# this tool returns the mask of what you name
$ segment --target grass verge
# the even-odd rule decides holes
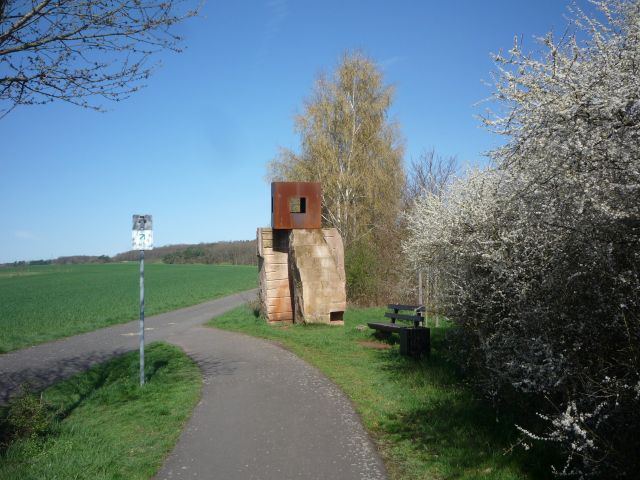
[[[245,306],[212,320],[209,325],[218,328],[235,331],[276,341],[318,368],[338,385],[350,397],[366,428],[375,440],[392,479],[531,479],[548,477],[548,467],[533,462],[536,456],[523,455],[517,450],[508,454],[509,446],[518,439],[509,414],[497,418],[494,411],[482,401],[475,398],[454,365],[445,359],[445,328],[432,329],[432,357],[418,361],[400,356],[398,344],[377,340],[366,325],[367,321],[383,319],[383,309],[350,309],[345,313],[345,327],[288,325],[276,327],[269,326]]]
[[[27,270],[15,269],[1,269],[4,275],[0,276],[0,353],[136,319],[139,311],[139,267],[136,262],[106,264],[29,266]],[[169,265],[152,263],[145,265],[146,314],[150,316],[257,287],[257,270],[255,266],[209,265]]]
[[[66,479],[148,479],[158,470],[167,454],[171,450],[200,395],[201,379],[199,369],[188,356],[177,347],[162,343],[154,343],[147,347],[145,358],[146,385],[140,389],[137,352],[130,353],[95,367],[47,389],[40,398],[28,394],[2,410],[2,452],[0,456],[0,478],[29,480]]]

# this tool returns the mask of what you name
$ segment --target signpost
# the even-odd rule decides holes
[[[152,215],[133,215],[132,236],[132,249],[140,251],[140,309],[139,334],[140,368],[140,386],[144,385],[144,250],[153,250],[153,240],[152,219]]]

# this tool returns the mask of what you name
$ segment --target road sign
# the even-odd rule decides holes
[[[144,385],[145,381],[144,372],[144,325],[145,305],[144,300],[145,296],[144,285],[144,250],[153,250],[153,242],[152,219],[152,215],[133,215],[132,234],[132,238],[133,250],[140,250],[140,301],[139,340],[140,372],[140,386]]]
[[[133,215],[132,234],[132,246],[133,250],[139,250],[141,251],[153,249],[152,215]]]

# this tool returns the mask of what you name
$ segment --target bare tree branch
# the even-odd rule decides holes
[[[458,168],[457,158],[455,156],[445,157],[438,156],[433,149],[422,154],[417,160],[412,160],[409,169],[407,176],[407,181],[405,187],[405,201],[408,206],[417,198],[428,193],[438,196],[441,196],[445,189],[453,180]]]
[[[147,62],[153,54],[165,49],[179,51],[180,37],[172,32],[172,27],[179,22],[196,14],[196,9],[190,9],[185,0],[42,0],[38,3],[27,0],[0,0],[0,93],[0,119],[17,106],[48,103],[55,100],[60,100],[87,108],[103,110],[96,98],[118,101],[125,98],[142,87],[155,67]]]

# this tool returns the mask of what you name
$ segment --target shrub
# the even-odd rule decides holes
[[[12,400],[10,404],[4,409],[0,425],[0,443],[3,449],[7,447],[14,441],[18,439],[23,439],[36,440],[51,429],[54,417],[45,401],[41,397],[29,392],[26,392]]]
[[[345,253],[345,268],[347,295],[350,301],[359,304],[364,304],[374,301],[379,291],[379,277],[377,273],[376,267],[378,260],[374,250],[374,245],[364,241],[360,241],[349,246]]]
[[[485,125],[508,137],[507,144],[491,153],[495,168],[473,173],[453,184],[442,199],[429,194],[418,200],[408,218],[411,234],[404,247],[410,259],[436,269],[443,282],[439,300],[457,326],[461,356],[479,387],[498,402],[516,395],[538,398],[538,415],[547,427],[540,431],[533,420],[519,427],[527,441],[551,441],[564,451],[566,462],[554,470],[559,474],[581,476],[638,477],[640,442],[634,432],[640,427],[640,61],[640,1],[597,1],[606,24],[577,12],[576,23],[589,39],[581,45],[573,36],[556,43],[550,34],[543,40],[547,54],[540,59],[524,54],[517,44],[506,56],[495,57],[499,67],[496,96],[504,113],[486,118]]]

